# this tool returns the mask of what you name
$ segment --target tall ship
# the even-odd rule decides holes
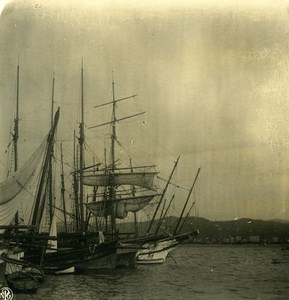
[[[24,266],[35,266],[47,273],[55,273],[81,271],[85,271],[90,268],[97,269],[115,265],[117,245],[117,239],[106,241],[99,235],[87,235],[82,223],[77,244],[59,246],[57,232],[55,228],[56,203],[53,194],[52,171],[55,137],[60,114],[60,107],[54,114],[53,110],[54,96],[54,76],[53,78],[51,124],[49,132],[40,145],[25,163],[18,167],[18,144],[19,130],[18,126],[19,120],[19,64],[17,70],[17,110],[13,135],[14,169],[8,175],[7,179],[0,184],[0,224],[2,245],[6,245],[2,252],[1,261],[20,265],[20,270]],[[83,204],[81,200],[79,209],[83,212]]]
[[[92,187],[94,192],[91,200],[86,205],[87,210],[95,216],[97,222],[103,222],[105,234],[112,238],[116,237],[119,241],[117,256],[116,267],[124,266],[128,267],[133,266],[137,263],[147,262],[154,263],[163,263],[168,254],[186,241],[193,240],[197,235],[199,231],[195,230],[186,234],[180,234],[181,225],[179,222],[172,235],[163,234],[159,234],[159,230],[168,210],[161,213],[157,228],[153,234],[151,230],[164,198],[176,167],[177,167],[179,156],[176,162],[170,177],[167,182],[165,188],[160,192],[158,192],[155,182],[158,173],[155,169],[157,165],[132,165],[131,156],[125,164],[116,156],[115,145],[121,145],[117,137],[117,124],[122,121],[145,114],[142,112],[127,116],[117,117],[116,112],[117,105],[121,102],[129,99],[133,99],[136,95],[126,97],[117,99],[115,95],[115,84],[113,78],[112,83],[112,101],[95,106],[98,108],[109,105],[112,109],[111,120],[105,123],[89,127],[95,129],[104,126],[109,126],[110,143],[109,154],[109,163],[98,163],[104,167],[91,170],[87,170],[83,176],[83,184]],[[157,204],[148,229],[144,236],[138,236],[138,227],[137,214],[152,204]],[[127,220],[129,216],[133,216],[135,227],[133,238],[128,238],[121,234],[118,227],[118,220]],[[179,220],[181,221],[200,170],[198,172]]]

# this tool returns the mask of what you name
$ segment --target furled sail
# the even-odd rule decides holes
[[[117,201],[113,203],[116,205],[115,212],[115,217],[121,219],[123,219],[127,217],[128,212],[137,212],[142,209],[150,203],[150,201],[157,195],[153,194],[155,195],[145,195],[126,198],[121,198],[117,200]],[[104,217],[110,214],[111,214],[113,205],[110,201],[103,200],[103,201],[92,202],[87,204],[87,208],[95,215],[99,217]]]
[[[99,217],[103,217],[107,216],[111,214],[111,206],[109,202],[109,201],[104,200],[102,201],[92,202],[87,204],[87,208],[96,216]]]
[[[0,183],[0,225],[8,225],[12,220],[15,214],[20,207],[23,206],[25,211],[28,206],[31,210],[32,204],[26,201],[29,195],[33,202],[33,197],[31,197],[31,191],[30,184],[33,178],[38,176],[36,174],[38,169],[40,169],[41,161],[46,144],[46,138],[38,148],[28,160],[14,173],[9,176],[4,182]]]
[[[138,172],[132,173],[128,172],[130,173],[114,173],[114,184],[117,185],[129,185],[138,186],[149,189],[154,189],[153,181],[156,174],[156,172]],[[91,175],[85,175],[83,179],[83,183],[88,186],[108,186],[109,184],[109,179],[111,175],[107,174],[95,174]]]
[[[125,211],[130,212],[137,212],[142,209],[147,205],[151,202],[150,201],[157,195],[151,195],[147,196],[139,196],[127,198],[120,199],[118,202],[118,205],[124,205],[125,209]]]

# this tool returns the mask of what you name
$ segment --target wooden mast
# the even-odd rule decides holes
[[[65,190],[64,173],[63,158],[63,154],[62,143],[60,144],[61,150],[61,192],[63,208],[64,223],[65,227],[65,232],[67,232],[67,222],[66,211],[65,194]]]
[[[147,230],[146,235],[148,235],[149,234],[153,224],[158,211],[163,199],[169,185],[172,177],[177,166],[180,156],[178,156],[177,160],[174,165],[173,169],[168,180],[161,196],[160,201],[159,201],[155,211],[153,217]]]
[[[59,107],[57,111],[55,114],[53,125],[53,126],[50,131],[47,140],[47,144],[45,158],[39,183],[37,192],[36,194],[35,205],[32,217],[32,225],[37,227],[37,229],[39,229],[44,207],[44,203],[43,203],[45,199],[44,195],[46,190],[45,183],[49,166],[50,157],[52,152],[54,137],[58,122],[60,113],[60,109]]]
[[[18,168],[18,148],[19,130],[19,58],[18,56],[17,73],[17,78],[16,97],[16,115],[14,121],[14,132],[13,136],[14,154],[14,172],[16,172]]]
[[[105,218],[105,232],[109,232],[108,223],[108,213],[106,213]],[[107,150],[105,147],[104,152],[105,166],[106,174],[107,172]],[[107,185],[105,188],[104,195],[104,199],[107,200]]]
[[[184,219],[182,224],[179,229],[179,233],[181,231],[187,219],[188,218],[193,207],[195,206],[196,200],[194,200]]]
[[[112,117],[111,121],[97,125],[89,127],[89,129],[111,124],[111,147],[110,152],[111,158],[111,164],[108,171],[108,182],[109,180],[108,189],[108,205],[110,208],[110,226],[111,226],[110,230],[113,237],[116,233],[116,198],[115,175],[116,166],[115,161],[115,142],[117,138],[116,135],[116,123],[120,121],[134,117],[146,113],[143,112],[132,115],[118,119],[116,117],[116,105],[118,102],[133,98],[138,95],[134,95],[118,99],[115,98],[115,86],[114,77],[112,71],[112,101],[95,106],[96,108],[112,104]]]
[[[53,185],[52,166],[52,162],[53,154],[54,150],[52,145],[51,154],[49,160],[49,166],[48,177],[49,187],[48,191],[49,195],[49,217],[50,225],[51,227],[53,216],[53,207],[54,203],[53,194]],[[52,88],[51,107],[51,130],[53,127],[53,123],[54,105],[54,91],[55,79],[54,74],[53,72]]]
[[[74,140],[73,151],[74,163],[73,182],[74,197],[75,207],[75,211],[76,229],[78,232],[79,228],[79,202],[78,197],[79,187],[77,175],[77,171],[75,170],[78,170],[77,164],[77,160],[78,154],[76,154],[76,145],[75,141],[76,137],[75,130],[74,131],[74,137],[73,142]]]
[[[201,169],[199,168],[196,175],[192,186],[187,197],[186,201],[180,216],[178,220],[177,226],[176,226],[175,230],[175,234],[178,234],[179,232],[179,226],[185,210],[187,206],[189,200],[194,187],[196,182]]]
[[[109,179],[109,197],[110,205],[112,209],[111,214],[111,230],[112,236],[114,236],[116,231],[116,216],[115,218],[116,213],[115,192],[115,175],[114,177],[115,169],[115,151],[116,129],[116,114],[115,109],[116,111],[115,91],[115,87],[113,72],[112,74],[112,122],[111,131],[112,129],[111,136],[111,167]]]
[[[138,226],[137,217],[137,213],[135,212],[133,212],[134,216],[134,220],[135,232],[135,236],[138,237],[139,233]],[[134,198],[135,194],[135,186],[132,186],[132,195]],[[131,158],[130,159],[130,165],[131,171],[133,174],[133,170]]]
[[[160,229],[163,222],[172,203],[174,199],[175,195],[174,193],[167,207],[165,212],[160,220],[156,230],[155,233],[155,235],[157,235],[159,230]]]
[[[13,140],[14,160],[14,172],[16,172],[18,168],[18,149],[19,129],[19,55],[18,57],[16,85],[16,115],[14,121],[14,132],[12,135]],[[15,214],[15,224],[18,225],[19,225],[19,215],[18,210]]]
[[[96,196],[97,191],[97,187],[95,185],[93,188],[93,202],[96,202],[96,200],[97,194]],[[97,231],[99,230],[98,221],[97,215],[95,215],[95,230]],[[95,170],[96,165],[95,161],[95,157],[93,157],[94,170],[94,174],[96,174],[96,168]]]
[[[79,182],[80,186],[79,195],[80,215],[80,229],[83,234],[84,231],[84,209],[83,200],[84,196],[83,185],[83,178],[84,158],[84,144],[85,140],[84,133],[84,92],[83,67],[83,63],[82,61],[81,74],[81,121],[79,127],[80,132],[79,141],[80,159],[79,164]]]

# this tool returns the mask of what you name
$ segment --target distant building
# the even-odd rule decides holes
[[[240,236],[235,236],[235,241],[236,243],[240,243],[242,241],[242,237]]]
[[[250,236],[249,241],[252,243],[259,243],[260,241],[260,236]]]

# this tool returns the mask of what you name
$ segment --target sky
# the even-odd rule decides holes
[[[20,119],[19,162],[24,162],[49,130],[51,109],[52,77],[55,72],[55,110],[58,105],[61,109],[57,141],[62,142],[67,166],[72,164],[73,129],[77,132],[80,118],[80,72],[82,59],[84,71],[85,128],[87,142],[87,151],[93,153],[100,161],[103,157],[104,147],[108,147],[108,132],[106,128],[88,129],[94,125],[109,121],[111,112],[105,108],[94,108],[99,104],[110,101],[112,94],[111,82],[113,73],[117,98],[138,94],[134,99],[119,103],[116,114],[119,118],[144,111],[144,115],[121,122],[117,127],[117,137],[125,150],[118,150],[117,156],[125,159],[126,151],[131,152],[135,164],[156,164],[161,177],[168,178],[177,156],[181,156],[175,180],[180,186],[189,187],[192,183],[197,170],[201,168],[196,196],[200,216],[214,220],[226,220],[246,217],[260,219],[289,219],[289,85],[288,78],[289,2],[284,0],[226,1],[209,0],[203,1],[192,0],[180,1],[163,0],[149,1],[100,1],[92,0],[76,1],[60,0],[43,1],[14,0],[0,2],[0,8],[4,7],[0,19],[0,101],[1,113],[0,128],[1,154],[0,175],[3,180],[7,171],[7,158],[5,152],[10,140],[15,110],[16,88],[16,68],[19,55],[20,73]],[[176,211],[180,212],[187,192],[182,190],[176,198]]]

